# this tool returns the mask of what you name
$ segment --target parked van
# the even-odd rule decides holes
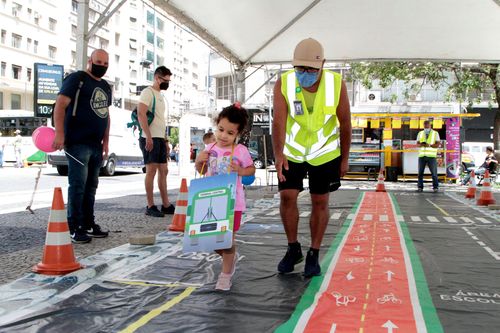
[[[103,161],[103,165],[101,171],[105,176],[111,176],[115,174],[116,168],[142,168],[143,173],[145,171],[143,158],[138,141],[138,131],[133,132],[132,129],[127,128],[127,123],[130,122],[130,111],[113,108],[110,110],[111,120],[111,125],[109,139],[109,149],[108,158]],[[59,175],[68,175],[68,166],[67,157],[63,151],[57,151],[48,154],[48,163],[56,167]]]
[[[491,142],[466,142],[462,143],[462,152],[464,153],[468,153],[473,156],[474,162],[475,162],[475,166],[478,167],[483,163],[486,155],[486,147],[493,147],[493,143]]]

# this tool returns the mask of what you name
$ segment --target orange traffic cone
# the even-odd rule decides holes
[[[473,169],[471,172],[470,184],[465,195],[465,198],[472,199],[474,199],[476,195],[476,186],[475,173]]]
[[[379,174],[376,187],[376,192],[386,192],[384,181],[384,176],[382,168],[379,173]]]
[[[489,170],[486,170],[484,177],[483,186],[481,190],[479,199],[477,201],[477,205],[484,206],[490,205],[491,204],[495,204],[496,202],[492,194],[490,186],[490,177]]]
[[[52,206],[49,217],[46,239],[42,261],[32,268],[34,272],[49,275],[63,275],[81,269],[82,265],[76,262],[70,237],[65,206],[63,199],[61,187],[55,187],[54,192]]]
[[[173,218],[172,223],[169,227],[169,231],[174,231],[183,232],[185,228],[186,217],[188,202],[188,193],[187,182],[184,177],[181,182],[181,185],[177,200],[174,214]]]

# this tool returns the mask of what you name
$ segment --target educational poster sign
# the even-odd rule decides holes
[[[34,105],[36,117],[43,117],[50,118],[53,112],[53,105],[62,86],[64,71],[64,67],[61,65],[55,65],[38,63],[34,63]]]
[[[460,126],[458,117],[446,119],[446,157],[447,165],[446,170],[447,174],[447,178],[456,179],[459,177],[458,172],[461,158],[460,157]]]
[[[186,215],[186,222],[183,243],[183,252],[208,252],[216,250],[230,248],[232,244],[237,177],[236,173],[222,175],[212,176],[192,180],[189,187],[188,198],[188,207]]]
[[[404,149],[403,158],[403,174],[418,174],[418,154],[419,148],[416,140],[403,140],[403,151]],[[437,159],[437,170],[438,174],[446,174],[446,157],[444,153],[442,148],[438,148]],[[424,174],[431,174],[427,166],[426,166]],[[446,146],[445,142],[443,146]],[[443,141],[440,142],[443,144]]]

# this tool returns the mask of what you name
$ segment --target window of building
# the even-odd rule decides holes
[[[32,16],[32,12],[33,14],[32,9],[33,8],[27,8],[27,14],[29,19],[31,20]]]
[[[77,27],[76,25],[72,25],[71,28],[71,36],[72,38],[76,38],[77,36]]]
[[[54,59],[56,58],[57,48],[53,46],[49,46],[49,58]]]
[[[132,79],[136,79],[137,77],[137,70],[131,70],[130,75]]]
[[[147,11],[147,24],[151,26],[154,26],[154,13],[149,11]]]
[[[146,59],[152,62],[154,62],[154,52],[149,50],[147,50],[146,53]]]
[[[22,9],[22,5],[19,4],[15,2],[13,2],[12,5],[12,16],[17,17],[19,17],[21,14]]]
[[[120,60],[120,56],[119,55],[115,55],[115,64],[118,65],[119,65]]]
[[[17,65],[12,65],[12,78],[20,80],[21,78],[22,67]]]
[[[120,35],[119,33],[115,33],[115,46],[119,46],[120,42]]]
[[[38,53],[38,41],[36,40],[34,40],[34,47],[33,51],[34,53]]]
[[[157,55],[156,60],[157,58],[157,65],[159,66],[164,64],[164,57]]]
[[[3,0],[1,1],[2,9],[4,9],[6,8],[6,0]]]
[[[12,33],[12,38],[11,43],[12,47],[17,48],[21,48],[22,38],[22,36],[17,34]]]
[[[164,23],[162,19],[161,21],[161,19],[157,17],[157,21],[156,19],[157,24],[157,28],[160,32],[164,31]]]
[[[218,99],[233,100],[234,95],[233,84],[232,76],[226,76],[222,77],[216,78],[216,98]]]
[[[38,12],[35,11],[33,18],[34,16],[34,23],[37,25],[39,25],[41,16]]]
[[[32,40],[31,38],[27,38],[26,49],[27,51],[31,51],[32,44]]]
[[[198,90],[198,85],[193,83],[192,86],[192,87],[194,90]]]
[[[90,21],[94,21],[94,23],[98,14],[95,10],[90,9],[89,12],[89,19]]]
[[[108,49],[109,43],[109,41],[108,40],[103,38],[99,38],[99,47],[102,49]]]
[[[31,82],[32,78],[32,70],[31,68],[27,68],[27,81],[30,82]]]
[[[6,75],[6,62],[1,62],[0,72],[0,76],[5,77]]]
[[[49,30],[54,31],[56,30],[57,20],[53,19],[54,18],[49,18]]]
[[[130,17],[129,19],[131,23],[136,23],[137,22],[137,18],[133,17]]]
[[[146,77],[147,80],[149,81],[153,81],[154,79],[154,72],[151,70],[147,70]]]
[[[72,66],[76,66],[76,51],[71,51],[71,61],[72,59],[71,64]]]
[[[6,42],[6,30],[3,30],[2,28],[1,33],[1,37],[0,42],[3,44],[7,43]]]
[[[14,110],[21,109],[21,95],[19,94],[11,94],[11,109]]]
[[[76,0],[72,0],[72,10],[73,12],[77,12],[78,10],[78,2]]]
[[[0,110],[3,110],[3,92],[0,92]]]
[[[147,42],[151,44],[154,44],[154,33],[150,31],[147,31]]]
[[[157,46],[159,49],[163,49],[164,47],[164,40],[162,38],[158,37],[157,38]]]
[[[195,70],[196,69],[198,68],[198,64],[196,62],[192,62],[192,66]]]

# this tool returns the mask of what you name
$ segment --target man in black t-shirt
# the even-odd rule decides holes
[[[91,241],[91,237],[103,238],[108,236],[108,232],[101,230],[100,226],[95,223],[94,210],[95,195],[98,185],[98,178],[103,159],[107,158],[110,122],[109,107],[112,101],[112,96],[110,87],[106,80],[102,79],[108,67],[108,53],[102,49],[94,50],[88,61],[86,70],[70,74],[64,81],[57,98],[54,110],[54,119],[56,134],[53,147],[59,150],[64,148],[68,162],[68,195],[67,216],[72,242],[77,243],[87,243]]]

